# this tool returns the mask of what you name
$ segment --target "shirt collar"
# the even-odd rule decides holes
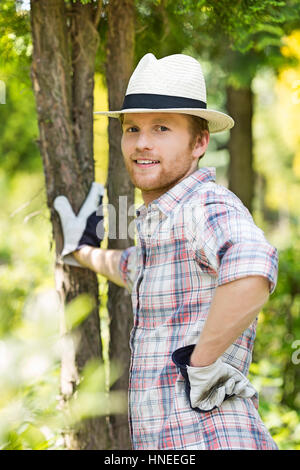
[[[148,205],[148,209],[157,206],[164,214],[168,215],[182,200],[186,196],[190,194],[197,189],[198,185],[202,183],[216,180],[216,169],[213,167],[204,167],[197,170],[193,173],[181,181],[173,187],[168,191],[152,202]],[[137,216],[145,214],[147,210],[145,203],[136,210]]]

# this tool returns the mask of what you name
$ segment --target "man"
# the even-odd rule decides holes
[[[134,317],[130,341],[132,355],[129,386],[129,417],[133,449],[277,449],[276,445],[262,422],[257,410],[258,404],[256,391],[247,379],[255,334],[257,315],[276,285],[278,264],[277,250],[267,242],[262,231],[255,225],[249,212],[237,197],[225,187],[215,184],[215,168],[198,168],[198,163],[207,149],[210,133],[230,129],[234,123],[230,116],[206,108],[206,88],[200,64],[194,58],[179,54],[157,60],[152,54],[146,54],[138,64],[129,82],[122,110],[102,113],[122,120],[122,151],[127,170],[135,186],[141,189],[144,204],[137,210],[136,224],[138,233],[138,244],[125,250],[105,250],[98,248],[99,240],[86,237],[85,232],[88,225],[96,232],[95,207],[91,201],[98,191],[96,182],[77,219],[63,196],[57,198],[55,205],[61,216],[65,242],[62,254],[67,262],[90,268],[131,291]]]

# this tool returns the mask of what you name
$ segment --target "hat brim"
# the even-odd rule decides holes
[[[119,118],[121,114],[134,113],[172,113],[187,114],[197,116],[207,120],[210,133],[215,133],[220,132],[231,129],[234,125],[234,121],[231,117],[224,113],[218,111],[207,109],[183,108],[154,109],[153,108],[133,108],[116,111],[110,111],[94,112],[94,114],[103,115],[113,118]]]

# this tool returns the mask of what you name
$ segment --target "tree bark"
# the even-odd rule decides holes
[[[53,232],[53,238],[56,244],[56,254],[60,253],[62,246],[62,234],[59,218],[53,207],[53,199],[61,193],[68,197],[76,214],[79,210],[87,194],[94,177],[93,146],[93,113],[94,63],[98,44],[97,21],[98,11],[95,4],[82,5],[79,1],[67,8],[64,0],[31,0],[31,24],[33,43],[33,58],[31,70],[31,77],[36,100],[39,129],[39,143],[44,169],[48,208],[49,206]],[[88,293],[94,301],[95,306],[89,316],[79,327],[80,339],[79,344],[62,357],[61,390],[63,402],[67,402],[74,394],[80,373],[90,359],[102,357],[100,334],[98,284],[96,275],[90,270],[62,265],[57,260],[55,268],[56,285],[63,304],[69,302],[81,293]],[[101,417],[87,420],[78,427],[65,435],[66,446],[70,449],[96,449],[107,448],[105,419]],[[65,333],[65,321],[62,317],[62,333]]]
[[[134,0],[110,0],[108,6],[108,28],[106,58],[106,77],[109,101],[109,109],[114,110],[121,109],[127,86],[134,64],[134,42],[135,34],[134,11]],[[128,387],[128,373],[130,361],[129,336],[132,325],[132,312],[131,297],[128,292],[112,283],[109,283],[108,306],[110,321],[110,361],[120,363],[123,369],[123,374],[118,381],[114,384],[113,389],[127,391]],[[117,218],[117,239],[109,239],[108,247],[114,249],[123,249],[134,244],[134,240],[127,237],[119,238],[119,196],[126,196],[128,210],[134,202],[134,189],[126,170],[121,152],[121,127],[118,119],[110,119],[108,130],[109,134],[109,162],[107,186],[109,203],[113,205],[116,210]],[[111,449],[126,449],[131,448],[127,415],[110,416],[111,428]],[[133,217],[127,219],[129,225]]]
[[[252,128],[253,106],[253,97],[250,85],[248,88],[236,89],[232,87],[227,87],[227,111],[232,116],[235,121],[235,125],[231,131],[230,135],[229,146],[230,160],[228,177],[229,181],[229,189],[237,195],[248,209],[252,212],[254,192],[254,184],[255,178],[253,166],[253,149]]]

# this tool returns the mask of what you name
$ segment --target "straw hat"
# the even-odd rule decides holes
[[[129,81],[124,100],[123,105],[121,110],[113,111],[94,112],[94,114],[105,115],[114,118],[119,118],[120,114],[132,113],[167,112],[187,114],[195,115],[207,120],[210,133],[215,133],[230,129],[234,126],[234,121],[230,116],[218,111],[207,109],[206,96],[206,89],[205,82],[201,66],[197,60],[189,56],[182,54],[175,54],[158,59],[151,53],[147,53],[139,62]]]

